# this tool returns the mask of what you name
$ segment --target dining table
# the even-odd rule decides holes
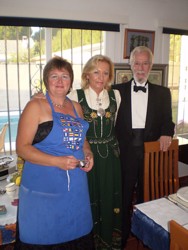
[[[15,242],[16,235],[16,231],[17,211],[17,203],[15,203],[16,197],[13,197],[9,195],[5,192],[5,186],[8,184],[6,180],[2,180],[4,181],[0,181],[0,206],[5,206],[6,208],[5,214],[4,212],[0,213],[0,248],[1,250],[1,246]]]
[[[131,227],[131,231],[144,245],[153,250],[170,250],[170,241],[169,220],[175,220],[181,225],[188,229],[188,206],[183,205],[186,203],[178,203],[176,197],[176,194],[150,201],[135,205],[133,211]]]

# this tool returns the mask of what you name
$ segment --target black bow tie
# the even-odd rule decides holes
[[[146,88],[142,86],[138,86],[134,85],[134,90],[133,88],[134,92],[138,92],[140,90],[144,92],[145,94],[146,92]]]

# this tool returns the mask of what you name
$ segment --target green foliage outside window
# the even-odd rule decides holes
[[[45,28],[39,28],[38,32],[33,32],[32,28],[30,27],[0,26],[0,40],[6,41],[10,40],[15,42],[15,46],[18,46],[19,53],[16,52],[11,54],[11,58],[8,59],[9,62],[15,62],[19,59],[20,62],[26,62],[35,60],[36,57],[45,54],[46,47],[45,40]],[[62,51],[65,50],[83,46],[89,44],[101,43],[103,39],[101,36],[101,31],[82,30],[76,29],[62,29],[52,28],[52,52]],[[28,42],[28,46],[24,47],[20,46],[19,42],[23,41],[23,38],[30,39]]]

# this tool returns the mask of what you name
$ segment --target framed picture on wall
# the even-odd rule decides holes
[[[160,85],[165,86],[167,86],[168,70],[168,65],[166,64],[153,64],[153,66],[148,79],[151,83]],[[114,84],[117,84],[129,81],[132,77],[132,72],[129,64],[114,64]]]
[[[121,64],[114,64],[114,84],[117,84],[129,81],[132,77],[132,72],[129,64],[123,64],[119,63]]]
[[[140,46],[145,46],[150,48],[153,54],[154,50],[154,47],[155,31],[140,30],[134,29],[125,29],[124,44],[124,59],[130,58],[130,53],[135,47]]]

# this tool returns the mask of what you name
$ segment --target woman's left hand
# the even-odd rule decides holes
[[[85,167],[82,168],[83,171],[88,172],[91,170],[94,164],[93,154],[91,151],[89,154],[88,152],[85,156],[85,160],[86,164]]]

